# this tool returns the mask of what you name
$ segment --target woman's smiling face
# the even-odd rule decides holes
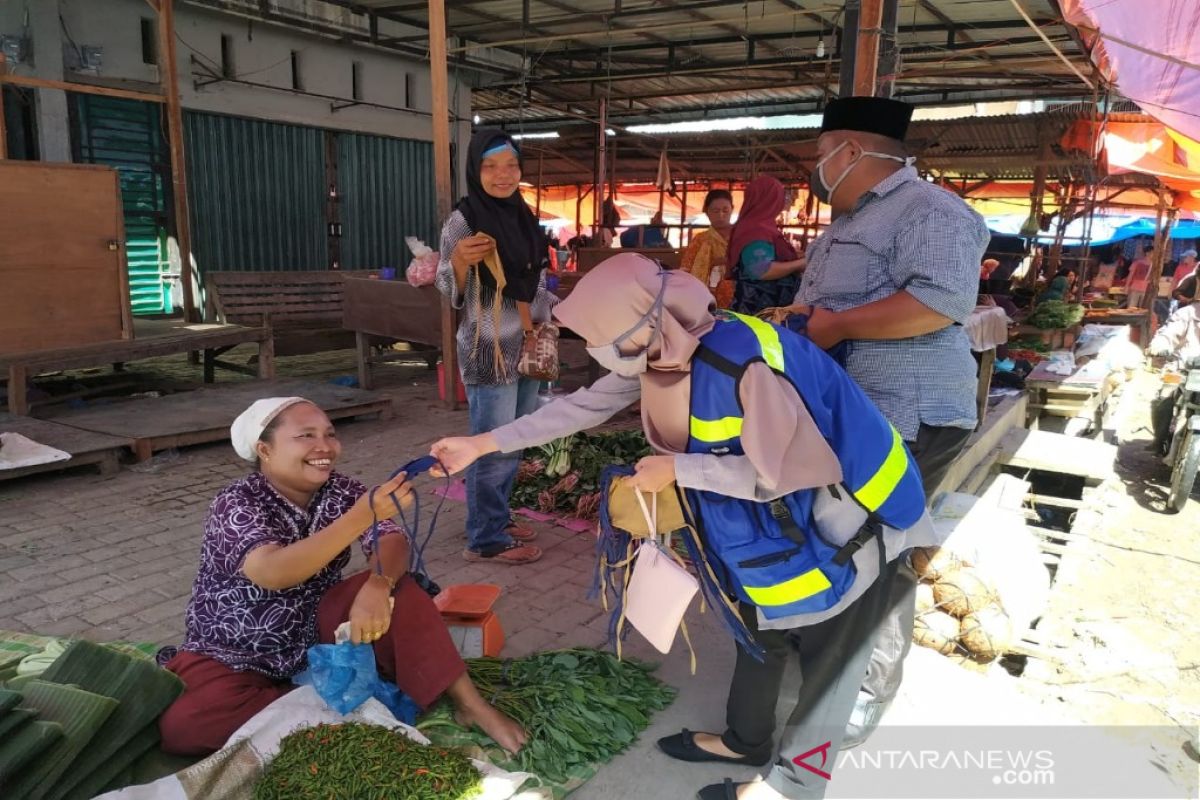
[[[486,156],[482,159],[480,169],[480,183],[487,194],[498,199],[504,199],[509,197],[518,190],[521,174],[520,163],[516,153],[507,148],[498,152]]]

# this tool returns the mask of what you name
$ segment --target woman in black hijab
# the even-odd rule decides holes
[[[517,367],[527,319],[534,323],[548,321],[555,298],[544,288],[544,271],[548,263],[548,240],[520,193],[521,164],[519,147],[509,135],[495,128],[476,131],[469,146],[466,170],[468,192],[443,226],[436,285],[460,313],[457,347],[463,382],[467,391],[472,433],[485,433],[537,409],[539,383],[518,375]],[[518,454],[480,460],[466,475],[468,510],[466,560],[508,564],[529,564],[541,557],[540,549],[528,543],[536,533],[515,525],[510,516],[509,498],[520,458]]]

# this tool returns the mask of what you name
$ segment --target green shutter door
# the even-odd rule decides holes
[[[88,95],[73,95],[75,126],[75,157],[78,162],[112,166],[118,170],[123,203],[127,259],[132,310],[137,315],[169,314],[173,311],[170,295],[171,281],[167,244],[169,162],[160,125],[160,109],[154,103]]]

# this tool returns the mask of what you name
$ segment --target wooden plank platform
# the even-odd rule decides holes
[[[218,356],[243,343],[257,343],[259,348],[257,376],[267,379],[274,377],[274,357],[272,333],[270,327],[254,328],[235,325],[178,323],[150,337],[91,343],[75,347],[50,349],[0,355],[0,369],[8,372],[7,390],[9,411],[14,414],[28,414],[27,381],[41,373],[122,363],[143,359],[189,352],[204,352],[204,381],[213,382],[215,367],[220,366],[233,371],[256,374],[254,370],[220,361]]]
[[[1010,466],[1077,475],[1099,484],[1113,475],[1116,458],[1116,447],[1103,442],[1041,431],[1014,429],[1006,434],[1001,443],[1001,462]]]
[[[0,481],[41,473],[61,471],[89,465],[95,465],[102,475],[115,473],[119,468],[119,458],[121,450],[132,445],[130,440],[116,436],[79,429],[55,422],[8,414],[0,413],[0,432],[18,433],[37,442],[71,454],[72,459],[16,469],[0,470]]]
[[[54,418],[54,422],[74,428],[119,437],[132,449],[136,460],[145,461],[155,452],[176,447],[228,440],[230,426],[235,418],[258,398],[280,396],[303,396],[317,404],[333,419],[372,415],[378,415],[385,419],[391,416],[391,399],[378,393],[324,383],[300,380],[254,381],[256,382],[209,387],[158,398],[141,398],[90,409],[67,412]]]

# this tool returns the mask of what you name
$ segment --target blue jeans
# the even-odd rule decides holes
[[[520,453],[495,453],[482,458],[466,471],[468,549],[489,556],[502,551],[514,542],[506,530],[510,523],[509,499],[520,460]],[[537,410],[539,382],[520,377],[516,382],[499,385],[466,385],[469,408],[470,432],[475,435],[491,431]]]

